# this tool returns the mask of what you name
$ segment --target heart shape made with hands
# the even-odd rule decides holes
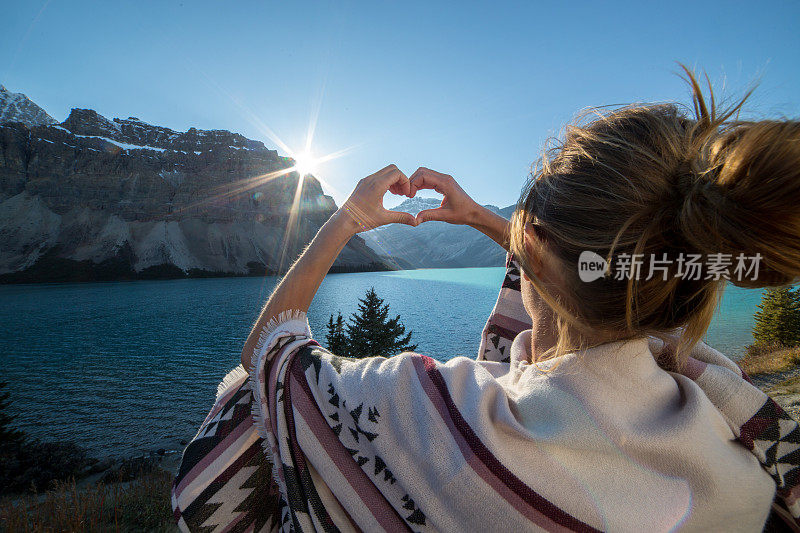
[[[419,190],[430,189],[442,195],[441,204],[437,208],[421,210],[415,217],[417,225],[427,221],[441,221],[456,224],[466,224],[471,210],[477,205],[458,184],[453,177],[421,166],[409,178],[406,196],[413,199]],[[395,184],[397,192],[391,191],[397,195],[402,186],[399,184]]]
[[[470,218],[475,212],[477,205],[463,190],[451,176],[422,167],[415,171],[409,179],[394,165],[389,165],[379,171],[361,180],[342,207],[353,221],[364,231],[392,223],[400,223],[416,226],[423,222],[434,220],[457,224],[468,224]],[[415,215],[405,212],[390,210],[383,207],[383,196],[388,192],[397,195],[412,198],[422,189],[432,189],[444,196],[438,208],[424,210]]]

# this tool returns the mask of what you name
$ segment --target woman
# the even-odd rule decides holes
[[[636,105],[608,113],[587,124],[568,127],[563,143],[549,151],[525,188],[510,224],[475,203],[450,176],[420,167],[409,179],[393,164],[360,181],[348,200],[325,224],[273,292],[245,344],[240,367],[222,382],[215,406],[186,451],[173,490],[173,506],[182,529],[407,530],[481,531],[536,530],[670,530],[761,531],[775,501],[776,512],[790,522],[799,515],[800,429],[775,403],[747,382],[736,365],[701,341],[726,280],[719,266],[728,260],[732,283],[750,288],[794,283],[800,275],[800,130],[798,122],[731,122],[742,103],[723,113],[707,106],[693,75],[688,71],[697,115],[690,117],[676,105]],[[432,219],[474,226],[509,251],[506,280],[484,332],[478,361],[459,357],[444,363],[410,352],[388,358],[344,359],[323,349],[312,337],[305,315],[320,283],[345,243],[356,233],[390,223],[418,225]],[[441,207],[414,216],[382,208],[385,192],[413,197],[420,189],[434,189],[445,196]],[[716,259],[710,272],[690,273],[691,255]],[[757,272],[743,259],[758,255]],[[604,267],[591,280],[591,265]]]

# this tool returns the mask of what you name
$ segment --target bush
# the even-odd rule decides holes
[[[43,443],[36,440],[26,440],[5,445],[0,453],[0,494],[31,491],[36,492],[47,490],[57,481],[64,481],[81,475],[91,463],[84,448],[70,442],[53,442]]]
[[[800,348],[794,347],[787,347],[781,344],[771,343],[761,343],[748,346],[744,357],[738,361],[739,366],[750,376],[756,376],[762,374],[770,374],[787,371],[793,368],[800,363]]]

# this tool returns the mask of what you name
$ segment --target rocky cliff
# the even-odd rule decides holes
[[[20,93],[13,93],[9,91],[2,85],[0,85],[0,123],[5,122],[21,122],[30,125],[53,124],[58,122],[54,119],[25,95]]]
[[[109,120],[92,110],[74,109],[64,122],[57,125],[34,119],[19,122],[19,114],[12,115],[12,122],[0,123],[0,281],[78,280],[274,273],[287,268],[336,207],[332,198],[324,194],[317,179],[287,171],[295,161],[238,134],[222,130],[177,132],[132,118]],[[353,237],[337,259],[333,270],[344,271],[388,268],[360,237]]]
[[[430,221],[416,227],[399,224],[391,224],[362,233],[367,244],[379,254],[391,258],[396,266],[404,268],[448,268],[504,266],[506,251],[489,238],[469,226],[454,225],[436,221]],[[441,199],[418,197],[414,197],[404,201],[392,210],[408,212],[415,215],[426,209],[434,209],[440,205]],[[487,204],[487,208],[508,219],[513,212],[515,204],[502,209]]]

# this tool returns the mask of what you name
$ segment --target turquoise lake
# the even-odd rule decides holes
[[[94,455],[129,455],[161,448],[178,449],[180,440],[190,440],[213,403],[218,381],[238,363],[244,339],[278,278],[231,278],[68,284],[0,285],[0,355],[18,426],[42,440],[71,440],[91,448]],[[504,268],[468,268],[337,274],[326,277],[308,313],[313,335],[324,344],[325,325],[330,315],[340,310],[345,317],[356,310],[358,301],[370,286],[390,305],[390,316],[399,314],[421,352],[441,360],[477,354],[480,333],[495,302],[504,273]],[[735,359],[752,340],[753,315],[761,296],[761,290],[746,290],[729,286],[705,341]]]

